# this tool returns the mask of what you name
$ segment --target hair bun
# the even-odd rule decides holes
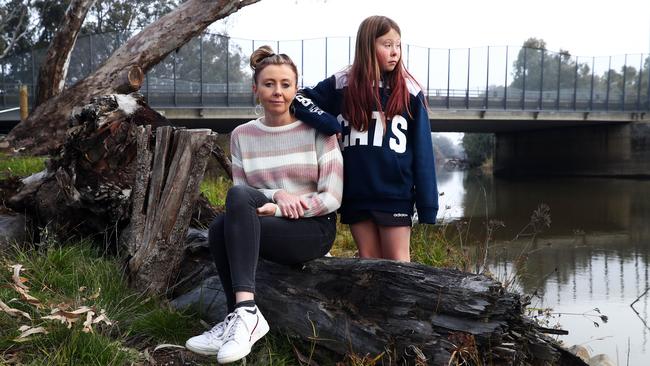
[[[250,65],[251,69],[255,70],[260,62],[266,58],[275,55],[271,47],[267,45],[263,45],[257,49],[251,54],[250,61]]]

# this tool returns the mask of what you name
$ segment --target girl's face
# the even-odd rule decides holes
[[[398,63],[401,57],[401,38],[398,32],[391,28],[389,32],[375,39],[375,49],[380,68],[382,72],[390,72],[394,70]]]
[[[266,113],[276,116],[284,115],[289,113],[289,108],[297,92],[296,75],[290,66],[286,65],[268,65],[259,73],[257,83],[253,86],[253,90],[259,99]]]

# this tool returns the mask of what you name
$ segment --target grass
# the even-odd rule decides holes
[[[25,284],[30,287],[29,292],[38,302],[38,306],[25,301],[10,285],[14,283],[11,271],[3,270],[1,278],[0,299],[9,306],[26,312],[31,315],[31,321],[23,317],[13,317],[0,312],[0,360],[8,363],[62,365],[72,364],[83,365],[125,365],[142,360],[141,349],[160,343],[180,343],[201,330],[194,314],[175,311],[159,299],[146,297],[130,289],[124,274],[116,260],[104,257],[86,241],[58,246],[50,243],[40,247],[12,248],[2,261],[2,268],[21,263],[24,269],[21,275],[26,280]],[[98,315],[103,309],[112,324],[99,323],[94,325],[91,333],[84,332],[82,324],[86,315],[80,317],[69,329],[57,320],[45,320],[54,308],[70,311],[79,309],[84,306],[93,308]],[[21,333],[17,329],[22,325],[45,328],[49,333],[31,336],[27,341],[17,343],[14,339]]]
[[[466,260],[455,251],[453,242],[445,237],[446,230],[443,228],[432,227],[428,225],[416,225],[413,230],[411,238],[411,250],[412,260],[416,262],[438,267],[445,266],[462,266],[462,261]],[[201,191],[213,206],[224,206],[226,194],[233,182],[221,176],[215,178],[211,177],[204,180],[201,185]],[[354,240],[348,226],[337,222],[337,234],[331,251],[331,255],[343,257],[355,257],[357,249]]]
[[[222,175],[217,177],[209,177],[203,180],[200,186],[200,190],[213,206],[223,206],[225,203],[225,199],[227,191],[231,187],[232,183],[229,179],[225,178]]]
[[[31,318],[11,316],[0,310],[0,364],[49,365],[118,365],[147,364],[155,346],[161,344],[183,344],[186,339],[203,331],[205,327],[198,320],[198,316],[190,311],[176,311],[163,299],[145,296],[129,288],[121,259],[104,255],[89,242],[58,243],[46,240],[38,245],[16,245],[0,257],[0,300],[12,308],[28,313]],[[462,257],[456,253],[452,241],[446,239],[445,230],[418,224],[413,231],[411,246],[413,261],[435,266],[455,266]],[[299,358],[310,358],[310,346],[292,340],[281,334],[273,332],[257,343],[244,363],[235,364],[284,366],[300,364]],[[55,308],[71,311],[83,307],[90,307],[97,313],[104,311],[111,324],[99,323],[92,326],[92,332],[84,332],[85,314],[72,324],[70,328],[58,321],[43,319]],[[44,158],[0,156],[0,178],[27,176],[44,168]],[[201,191],[213,205],[222,206],[231,181],[219,176],[206,178],[201,185]],[[336,256],[353,257],[356,253],[356,246],[348,227],[339,223],[337,236],[331,252]],[[178,363],[179,358],[197,365],[214,363],[214,358],[206,358],[175,350],[163,351],[154,354],[157,363]],[[15,264],[24,265],[21,275],[38,305],[26,301],[12,286],[15,282],[8,267]],[[16,341],[21,326],[42,327],[49,333],[32,335],[22,342]],[[342,364],[365,365],[376,364],[377,360],[350,357]]]
[[[45,168],[45,158],[39,157],[20,156],[16,157],[7,155],[3,153],[0,153],[0,179],[5,179],[11,176],[24,177],[40,171]]]

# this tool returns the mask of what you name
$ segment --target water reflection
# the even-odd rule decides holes
[[[470,236],[480,241],[485,235],[485,222],[492,219],[504,221],[506,227],[498,230],[491,250],[490,269],[500,279],[512,277],[516,272],[519,290],[527,294],[537,294],[531,306],[552,308],[553,312],[566,314],[553,319],[571,332],[563,338],[568,344],[584,344],[592,349],[594,353],[606,353],[620,364],[627,364],[629,340],[629,365],[646,365],[650,356],[648,349],[648,294],[641,297],[633,309],[629,305],[650,286],[648,272],[648,259],[650,244],[650,199],[650,181],[593,178],[587,179],[535,179],[511,181],[471,175],[463,172],[439,172],[439,190],[443,193],[439,217],[447,221],[465,219],[472,222],[469,226]],[[523,236],[513,240],[530,219],[531,214],[542,202],[550,206],[552,222],[551,227],[535,237]],[[598,309],[610,318],[606,324],[602,322],[594,308]],[[523,254],[527,255],[525,261],[517,261]]]

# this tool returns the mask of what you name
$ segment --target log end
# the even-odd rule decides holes
[[[121,75],[118,79],[118,84],[115,88],[115,92],[122,94],[128,94],[139,90],[143,84],[144,78],[144,73],[141,67],[137,65],[134,65],[123,71]]]

